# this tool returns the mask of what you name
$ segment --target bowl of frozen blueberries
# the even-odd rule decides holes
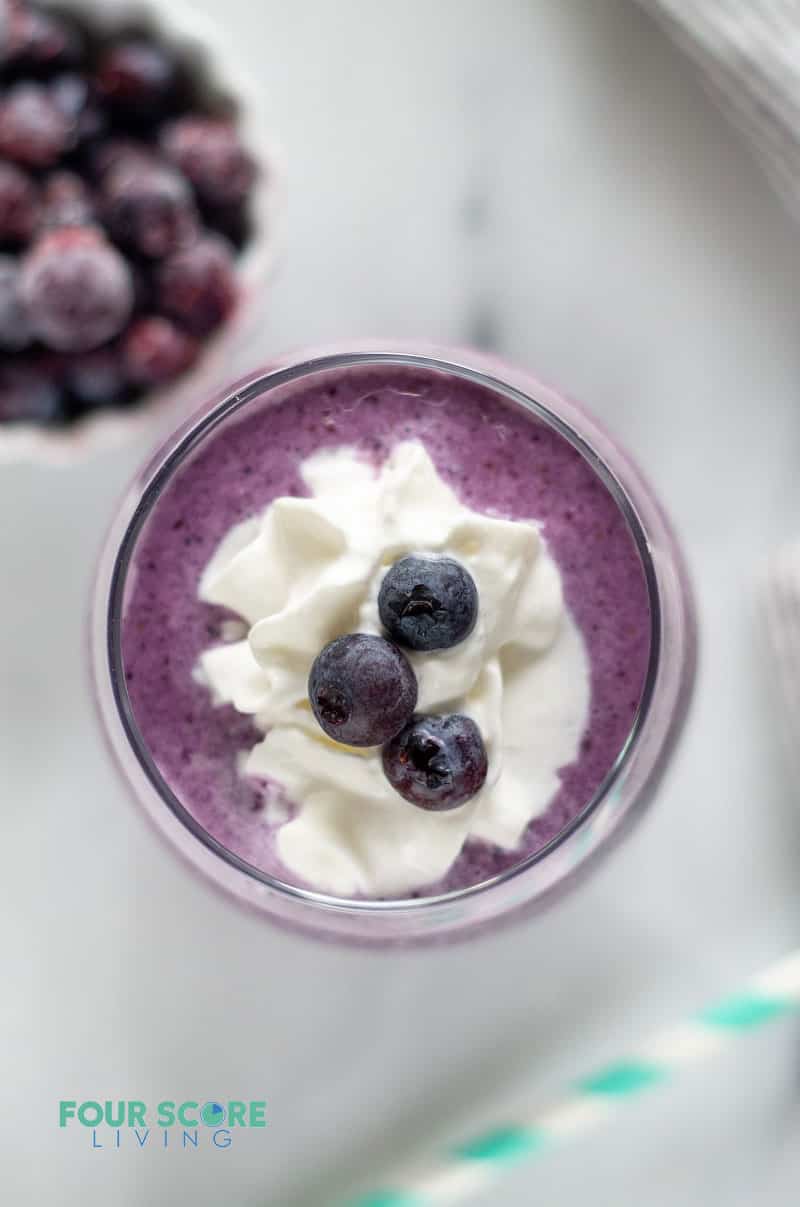
[[[251,323],[271,267],[281,195],[280,153],[263,129],[260,100],[243,79],[241,68],[219,33],[176,5],[132,5],[119,0],[71,0],[55,4],[21,0],[0,0],[0,459],[70,463],[153,422],[175,423],[176,412],[199,402],[219,383],[224,363]]]

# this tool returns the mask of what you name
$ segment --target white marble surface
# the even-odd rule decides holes
[[[210,892],[159,844],[128,801],[101,748],[89,698],[82,628],[93,561],[111,506],[144,447],[125,449],[81,471],[57,473],[21,467],[0,472],[0,706],[2,1073],[10,1105],[0,1135],[0,1184],[4,1203],[131,1207],[155,1204],[321,1207],[397,1153],[453,1135],[507,1093],[540,1095],[719,992],[796,942],[800,928],[800,814],[796,787],[777,757],[769,680],[759,662],[751,585],[760,557],[795,528],[800,511],[800,239],[742,146],[705,100],[691,69],[633,5],[619,0],[410,0],[406,3],[226,0],[224,17],[287,145],[291,177],[287,257],[265,309],[263,338],[238,367],[285,346],[360,334],[492,339],[500,351],[589,402],[630,444],[663,494],[685,539],[699,594],[704,654],[691,725],[654,809],[624,848],[551,915],[470,946],[385,956],[317,945],[279,933]],[[480,1205],[790,1207],[800,1175],[800,1052],[797,1026],[785,1022],[655,1096],[610,1129],[515,1173]],[[90,1151],[85,1137],[55,1126],[60,1097],[193,1097],[268,1097],[271,1125],[224,1152]]]

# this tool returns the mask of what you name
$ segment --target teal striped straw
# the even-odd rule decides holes
[[[431,1163],[402,1172],[381,1187],[347,1202],[341,1207],[444,1207],[462,1202],[494,1182],[506,1169],[544,1154],[549,1148],[609,1119],[625,1104],[667,1081],[683,1068],[700,1062],[736,1039],[800,1008],[800,949],[754,976],[739,992],[712,1005],[681,1024],[655,1035],[629,1056],[577,1081],[560,1100],[545,1110],[530,1110],[513,1119],[497,1120],[479,1134],[445,1149]]]

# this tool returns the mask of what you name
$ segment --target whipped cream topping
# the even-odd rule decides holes
[[[247,625],[247,636],[203,652],[199,669],[217,699],[252,717],[265,736],[242,760],[243,773],[277,782],[297,809],[276,835],[278,855],[289,870],[316,890],[344,897],[398,895],[437,881],[447,873],[469,836],[513,850],[532,818],[543,812],[559,787],[558,770],[575,759],[588,716],[590,687],[588,659],[581,635],[564,606],[559,572],[535,523],[495,518],[466,508],[439,475],[422,443],[399,443],[379,470],[348,447],[317,452],[300,467],[310,496],[277,498],[261,514],[232,528],[214,554],[200,581],[200,598],[236,612]],[[382,578],[393,561],[408,553],[445,554],[461,562],[474,578],[479,594],[478,621],[468,639],[445,651],[406,652],[420,683],[417,712],[462,712],[474,718],[482,733],[490,762],[486,784],[472,800],[450,812],[429,813],[400,798],[383,775],[379,748],[353,749],[330,741],[315,721],[307,697],[307,679],[314,658],[328,641],[347,632],[381,633],[377,600]]]

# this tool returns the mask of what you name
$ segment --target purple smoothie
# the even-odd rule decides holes
[[[474,885],[519,862],[556,836],[591,800],[626,742],[642,696],[650,654],[651,618],[647,582],[636,545],[616,500],[581,454],[544,422],[521,411],[488,388],[445,372],[387,364],[354,367],[315,375],[245,408],[210,435],[173,475],[140,534],[129,576],[121,634],[123,663],[133,715],[157,768],[181,803],[210,834],[235,854],[286,883],[300,883],[278,860],[266,801],[275,791],[239,775],[238,757],[261,738],[251,721],[228,707],[214,707],[206,688],[192,677],[200,652],[223,639],[229,615],[197,600],[199,578],[219,542],[232,526],[261,511],[278,496],[307,494],[300,472],[301,463],[321,447],[354,446],[379,465],[399,440],[422,440],[441,475],[469,508],[507,518],[538,521],[562,575],[566,604],[583,635],[591,666],[591,712],[576,761],[560,770],[561,785],[545,813],[531,822],[519,847],[513,852],[470,839],[444,880],[410,895],[417,897]]]

